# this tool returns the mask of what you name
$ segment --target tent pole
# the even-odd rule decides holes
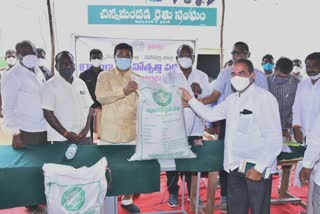
[[[54,65],[55,49],[55,39],[53,26],[53,22],[51,6],[50,0],[47,0],[48,17],[49,19],[50,34],[51,40],[51,69],[53,75],[54,73]]]
[[[224,29],[225,13],[225,0],[222,0],[222,16],[221,20],[220,37],[220,67],[222,70],[224,63],[223,65],[224,61]]]

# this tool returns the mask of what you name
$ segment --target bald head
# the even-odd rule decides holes
[[[187,52],[190,54],[188,55],[193,55],[194,53],[193,48],[189,45],[184,44],[180,46],[177,50],[177,56],[180,56],[182,52]]]

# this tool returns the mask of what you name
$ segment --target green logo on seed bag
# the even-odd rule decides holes
[[[76,211],[80,209],[83,206],[85,202],[85,194],[84,190],[80,187],[72,187],[65,191],[63,195],[61,200],[61,204],[66,210],[71,211]]]
[[[156,91],[152,94],[152,96],[154,101],[159,105],[163,107],[164,107],[171,103],[172,99],[172,93],[162,90],[158,90]]]

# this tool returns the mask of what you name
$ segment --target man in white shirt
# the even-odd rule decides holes
[[[40,95],[42,88],[45,83],[45,78],[41,71],[36,67],[37,61],[35,46],[29,41],[22,41],[16,45],[16,50],[19,61],[19,63],[9,70],[6,75],[5,83],[2,87],[3,111],[5,126],[13,136],[12,143],[13,148],[18,149],[22,148],[27,144],[43,144],[47,143],[46,121],[41,108],[41,99]],[[43,211],[43,209],[37,206],[31,206],[26,208],[30,211]]]
[[[169,85],[176,85],[185,89],[198,98],[208,96],[211,92],[208,77],[205,73],[193,67],[195,57],[194,53],[193,48],[188,45],[183,44],[179,47],[177,51],[177,55],[176,59],[179,65],[178,69],[171,71],[167,73],[162,76],[162,81]],[[193,110],[189,107],[185,105],[184,112],[185,119],[186,125],[186,131],[190,141],[194,141],[194,145],[195,144],[201,145],[204,132],[205,128],[205,124],[203,120],[195,114]],[[167,173],[167,183],[169,194],[169,199],[168,203],[170,207],[178,207],[178,193],[179,187],[178,185],[179,175],[177,172],[171,171]],[[190,196],[191,175],[187,174],[186,179],[188,188],[189,198]]]
[[[215,87],[213,90],[211,95],[201,100],[204,104],[210,104],[218,101],[218,104],[224,100],[230,95],[234,92],[231,84],[232,70],[232,66],[224,69],[220,72],[217,78],[215,83]],[[231,53],[233,62],[239,59],[248,59],[251,55],[249,47],[246,43],[239,41],[234,44],[233,49]],[[216,206],[222,211],[224,211],[226,207],[227,187],[227,174],[223,169],[219,172],[220,192],[221,196],[220,203]],[[254,79],[255,85],[268,90],[268,85],[264,73],[258,69],[254,69]],[[219,140],[225,140],[225,129],[226,127],[225,120],[221,120],[223,121],[219,121],[220,127]]]
[[[227,97],[225,101],[213,108],[209,108],[191,96],[189,92],[182,88],[183,97],[195,112],[203,118],[209,121],[216,121],[226,119],[226,130],[224,156],[224,169],[228,172],[227,209],[229,214],[247,214],[251,208],[251,214],[266,214],[270,213],[270,208],[271,186],[272,182],[270,177],[266,178],[263,175],[265,171],[269,169],[274,173],[276,166],[276,159],[282,148],[282,138],[281,127],[278,103],[273,95],[267,91],[255,85],[254,80],[254,69],[252,63],[246,59],[239,59],[234,64],[232,68],[232,77],[231,82],[233,87],[237,92]],[[252,168],[248,169],[245,174],[238,172],[240,164],[246,161],[255,164]]]
[[[73,76],[75,69],[74,59],[70,52],[64,51],[57,54],[55,59],[56,63],[55,67],[60,74],[57,74],[48,81],[44,87],[42,95],[42,108],[46,119],[50,125],[48,128],[48,141],[56,143],[92,144],[89,131],[90,127],[90,121],[93,114],[93,109],[90,108],[93,103],[86,85],[80,78]]]
[[[309,190],[309,199],[307,200],[310,200],[313,207],[312,208],[313,211],[311,213],[308,208],[308,213],[312,214],[316,214],[320,213],[320,167],[319,163],[320,159],[320,114],[317,118],[313,128],[309,135],[307,139],[308,141],[308,146],[305,152],[303,162],[303,167],[301,171],[300,172],[300,179],[305,185],[308,181],[313,183],[313,188]],[[314,175],[313,179],[310,179],[311,175],[312,172]],[[310,195],[312,195],[311,199]]]
[[[316,52],[311,54],[306,57],[305,62],[306,66],[306,70],[308,77],[304,78],[298,85],[294,104],[292,109],[293,113],[293,128],[295,140],[300,143],[304,143],[309,144],[308,140],[313,127],[316,125],[316,119],[319,114],[320,116],[320,80],[320,53]],[[313,213],[312,210],[312,202],[313,178],[314,172],[311,176],[311,181],[309,184],[309,190],[307,212],[309,214]]]

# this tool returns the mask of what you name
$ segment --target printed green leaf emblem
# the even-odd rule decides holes
[[[153,92],[152,96],[154,101],[159,105],[163,107],[164,107],[171,103],[172,99],[172,93],[169,92],[164,90],[155,90],[157,91]]]
[[[85,201],[85,194],[84,190],[80,187],[72,187],[70,188],[64,192],[64,193],[61,200],[61,204],[66,210],[71,211],[78,211],[84,205]]]

